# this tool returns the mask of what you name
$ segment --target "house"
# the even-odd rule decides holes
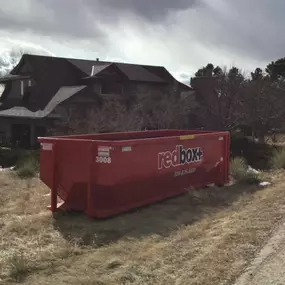
[[[0,139],[2,142],[7,140],[13,143],[19,142],[24,147],[35,146],[37,136],[44,136],[48,128],[53,125],[56,120],[64,120],[70,110],[74,110],[84,112],[91,106],[97,105],[99,96],[127,96],[135,92],[140,86],[152,91],[159,90],[166,90],[172,86],[177,86],[180,92],[187,92],[192,90],[191,87],[179,82],[163,67],[132,64],[114,62],[110,62],[75,59],[24,54],[15,68],[6,76],[0,78],[0,86],[2,86],[2,93],[0,97]]]

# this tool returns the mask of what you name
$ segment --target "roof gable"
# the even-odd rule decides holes
[[[34,72],[34,70],[29,61],[29,58],[25,53],[21,58],[19,62],[10,72],[11,75],[19,75],[19,73],[24,74],[29,74]]]
[[[86,75],[91,76],[92,72],[92,68],[93,70],[93,75],[94,75],[111,65],[111,63],[109,62],[101,62],[88,60],[72,59],[65,59],[79,70]],[[94,68],[91,67],[95,66],[94,67]]]

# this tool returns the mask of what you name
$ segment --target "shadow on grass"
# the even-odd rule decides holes
[[[188,193],[175,198],[168,199],[161,202],[137,209],[108,219],[100,220],[92,220],[81,214],[69,213],[57,213],[54,222],[54,226],[63,236],[66,240],[77,243],[81,246],[101,247],[124,238],[127,239],[137,238],[149,235],[168,236],[171,232],[179,227],[189,225],[195,223],[205,216],[212,215],[222,209],[225,209],[232,206],[235,201],[244,194],[249,195],[261,189],[256,185],[244,185],[240,184],[222,188],[211,188],[192,191]]]

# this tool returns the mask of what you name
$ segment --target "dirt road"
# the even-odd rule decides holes
[[[273,233],[272,237],[260,252],[251,265],[241,277],[237,281],[234,285],[267,285],[271,284],[278,285],[285,284],[285,222]]]

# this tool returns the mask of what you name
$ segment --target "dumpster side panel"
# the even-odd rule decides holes
[[[109,146],[108,158],[110,159],[110,163],[98,162],[100,167],[96,169],[98,178],[97,183],[101,185],[115,185],[120,184],[134,180],[135,181],[154,176],[160,176],[171,173],[179,176],[179,171],[196,168],[196,166],[203,167],[211,167],[222,159],[228,160],[225,150],[225,146],[227,139],[227,134],[207,135],[184,137],[178,137],[166,139],[155,139],[140,141],[141,140],[124,142],[117,144],[111,142],[107,143],[102,143],[98,142],[98,149],[104,144]],[[178,155],[182,156],[182,163],[172,162],[171,159]],[[191,161],[188,164],[187,161],[183,162],[187,157],[185,157],[187,148],[194,153],[188,154]],[[202,152],[201,159],[197,158],[200,150]],[[94,161],[95,165],[98,163]]]
[[[177,137],[173,139],[153,139],[150,144],[146,141],[129,142],[129,144],[114,145],[109,152],[110,163],[99,163],[100,167],[96,169],[96,179],[93,183],[92,199],[94,199],[94,207],[92,215],[96,217],[103,217],[115,214],[136,207],[154,202],[169,197],[181,194],[194,188],[205,186],[208,184],[215,183],[220,185],[227,183],[228,156],[226,150],[228,139],[228,133],[214,134],[193,136],[191,135]]]

